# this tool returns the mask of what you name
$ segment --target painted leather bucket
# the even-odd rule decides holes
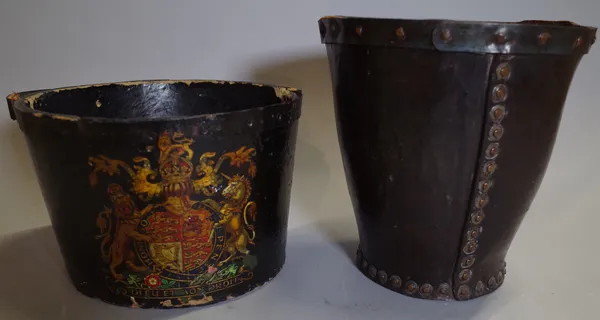
[[[491,293],[503,284],[506,272],[505,257],[518,228],[538,190],[550,158],[570,83],[582,56],[587,53],[595,39],[596,29],[565,22],[525,21],[519,23],[388,19],[353,17],[324,17],[318,21],[322,42],[326,45],[333,87],[338,134],[345,172],[359,231],[359,246],[355,263],[366,276],[386,288],[411,297],[436,300],[469,300]]]
[[[169,308],[208,305],[239,296],[256,288],[275,277],[284,265],[288,214],[297,128],[301,109],[302,92],[298,89],[240,82],[152,80],[148,81],[113,83],[17,93],[8,96],[9,111],[24,134],[69,276],[77,290],[86,295],[112,304],[137,308]]]

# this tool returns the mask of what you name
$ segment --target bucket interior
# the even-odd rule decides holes
[[[546,26],[544,25],[553,26],[563,26],[568,27],[579,26],[579,25],[570,21],[558,20],[554,21],[548,20],[524,20],[517,23],[522,24],[526,24],[533,25]]]
[[[285,88],[256,84],[237,82],[205,81],[148,81],[144,82],[116,83],[64,88],[46,92],[27,100],[33,109],[52,113],[83,117],[112,118],[145,118],[194,116],[208,114],[232,112],[253,108],[258,108],[281,103],[294,93]]]

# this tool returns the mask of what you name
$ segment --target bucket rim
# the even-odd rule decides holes
[[[436,18],[410,18],[388,17],[366,16],[340,15],[333,15],[329,16],[323,16],[317,21],[338,20],[366,20],[387,22],[410,22],[433,23],[456,23],[476,25],[489,25],[493,24],[500,25],[511,25],[548,27],[575,28],[590,29],[588,30],[596,31],[597,27],[583,25],[569,20],[540,19],[514,20],[471,20]]]
[[[254,82],[238,80],[198,79],[150,79],[148,80],[131,80],[93,83],[78,85],[70,85],[44,89],[13,92],[6,97],[11,118],[17,120],[16,113],[27,114],[40,118],[50,118],[54,120],[76,122],[103,123],[124,123],[129,124],[142,123],[165,122],[199,120],[215,120],[220,116],[260,112],[272,108],[277,113],[299,113],[293,110],[301,108],[303,93],[301,89],[290,86],[260,82]],[[180,116],[134,117],[125,118],[115,117],[79,116],[72,114],[59,113],[35,109],[33,105],[36,100],[48,94],[80,89],[107,87],[115,85],[130,86],[161,84],[182,84],[191,85],[201,83],[220,85],[241,85],[272,88],[280,102],[255,106],[233,111],[215,112],[193,115]]]
[[[596,40],[597,27],[581,25],[567,20],[555,20],[533,19],[516,21],[435,19],[437,18],[422,19],[356,16],[345,16],[324,16],[318,19],[321,43],[326,44],[381,46],[432,50],[444,52],[492,53],[501,54],[542,54],[581,55],[587,53]]]

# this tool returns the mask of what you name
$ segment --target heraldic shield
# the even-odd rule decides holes
[[[89,159],[92,170],[90,177],[91,186],[96,187],[99,173],[114,175],[121,169],[130,176],[132,185],[130,190],[148,205],[138,209],[130,194],[120,184],[110,183],[106,189],[110,203],[98,214],[97,223],[100,233],[102,257],[108,262],[113,291],[126,290],[128,295],[143,294],[139,287],[144,286],[157,290],[169,290],[175,295],[185,295],[193,288],[200,292],[210,293],[220,287],[238,284],[252,277],[252,268],[258,263],[248,248],[254,245],[254,223],[257,213],[256,203],[250,200],[252,189],[251,179],[256,175],[255,149],[245,147],[216,157],[216,152],[206,152],[200,155],[196,169],[192,162],[194,153],[190,147],[193,141],[176,132],[172,134],[165,131],[160,136],[157,144],[159,155],[158,171],[154,169],[149,159],[145,157],[133,157],[133,165],[101,155]],[[177,285],[188,284],[187,290],[177,290]],[[194,172],[202,178],[191,179]],[[119,266],[125,266],[123,273],[118,271]],[[161,198],[160,202],[153,201],[154,197]],[[161,182],[152,183],[153,179]],[[205,288],[195,288],[201,285]]]
[[[296,131],[301,92],[296,89],[235,82],[210,82],[144,81],[59,89],[54,91],[23,93],[9,97],[9,105],[25,133],[66,265],[74,284],[84,294],[114,304],[140,308],[166,308],[205,305],[233,298],[256,288],[275,276],[283,266],[285,258],[285,239]]]

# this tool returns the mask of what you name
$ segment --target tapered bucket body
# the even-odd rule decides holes
[[[595,29],[564,22],[527,21],[519,23],[384,19],[352,17],[324,17],[319,22],[322,42],[326,45],[331,73],[339,139],[348,185],[358,225],[360,242],[357,254],[357,264],[367,277],[387,288],[411,297],[439,300],[468,300],[494,292],[505,280],[505,257],[513,239],[542,181],[555,140],[568,90],[579,62],[595,40]]]
[[[76,288],[83,294],[112,304],[137,308],[169,308],[207,305],[239,296],[260,286],[277,275],[284,264],[289,201],[297,127],[301,106],[301,91],[292,88],[237,82],[207,81],[172,81],[168,80],[114,83],[17,93],[8,97],[9,109],[25,136],[68,274]]]

